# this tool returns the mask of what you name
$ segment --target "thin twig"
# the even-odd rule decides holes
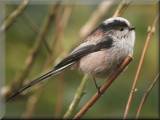
[[[6,97],[10,95],[14,90],[22,86],[22,85],[24,81],[27,77],[31,71],[31,69],[33,66],[35,62],[35,60],[43,43],[43,41],[48,32],[50,26],[54,17],[54,14],[51,12],[55,9],[51,8],[50,7],[50,11],[49,15],[48,15],[46,20],[45,20],[43,25],[38,35],[34,45],[29,54],[27,58],[23,69],[20,75],[18,75],[11,85],[9,89],[5,94]]]
[[[159,79],[158,80],[159,76],[159,73],[158,73],[155,78],[148,87],[144,93],[144,94],[137,109],[136,118],[139,118],[140,113],[142,108],[148,97],[152,89],[156,83]]]
[[[123,0],[119,5],[114,14],[113,17],[121,16],[126,9],[127,9],[131,2],[131,0]]]
[[[131,62],[132,58],[131,56],[127,56],[124,60],[119,67],[117,67],[116,71],[108,76],[108,78],[104,84],[100,87],[100,92],[95,92],[97,93],[93,96],[92,97],[81,109],[75,116],[74,119],[79,119],[92,107],[95,103],[105,92],[111,85],[113,82],[124,69],[127,65]]]
[[[62,12],[63,9],[62,8],[64,7],[60,6],[57,10],[55,24],[56,22],[55,33],[55,34],[52,41],[53,41],[51,47],[53,52],[54,51],[51,56],[48,56],[47,61],[45,64],[45,67],[49,66],[49,65],[55,61],[55,55],[58,50],[59,50],[58,55],[60,51],[62,53],[64,51],[62,45],[61,46],[62,42],[62,41],[64,38],[64,29],[65,29],[67,24],[68,24],[69,19],[71,15],[72,10],[72,6],[65,6],[64,8],[64,12]]]
[[[49,11],[49,16],[48,14],[47,18],[44,23],[41,30],[40,31],[38,36],[37,37],[36,43],[34,44],[33,48],[30,53],[26,60],[26,64],[24,70],[20,76],[18,80],[18,81],[22,81],[23,84],[23,80],[28,76],[29,72],[31,69],[35,61],[35,57],[36,58],[41,47],[43,42],[45,39],[44,39],[48,32],[50,26],[53,20],[54,16],[54,11],[53,13],[54,7],[55,6],[51,6],[50,10]]]
[[[27,107],[25,113],[23,115],[24,118],[31,118],[31,117],[33,114],[37,103],[39,98],[40,97],[42,92],[44,88],[43,86],[45,85],[39,85],[35,92],[32,96],[30,96],[27,102]],[[61,35],[57,37],[59,41],[63,38],[64,30],[67,24],[69,19],[70,13],[68,14],[69,13],[65,14],[67,13],[65,11],[63,15],[62,12],[62,6],[58,6],[56,7],[55,18],[57,19],[57,17],[61,17],[57,20],[59,20],[58,23],[59,21],[58,25],[57,23],[56,26],[61,27],[61,29],[56,29],[59,30],[55,32],[58,33],[62,33],[57,35]],[[56,45],[55,43],[53,47],[52,45],[52,55],[48,55],[48,59],[47,57],[45,64],[44,65],[44,70],[48,68],[49,66],[55,62],[52,58],[54,57],[53,54],[54,51],[55,53],[54,49],[56,46]],[[68,16],[68,19],[65,19],[67,21],[64,21],[63,17],[67,15],[69,15]],[[62,85],[61,88],[63,85],[62,81],[64,80],[58,80],[62,83],[59,83]],[[59,99],[61,97],[62,99],[62,96],[58,96]],[[59,24],[60,22],[61,26],[59,26]],[[29,99],[33,99],[33,101],[31,100]],[[66,8],[69,6],[64,7]],[[61,90],[60,94],[62,92]],[[58,31],[61,30],[63,31]],[[53,61],[50,60],[52,59]],[[64,10],[66,10],[65,8]],[[62,75],[61,77],[63,77]],[[61,95],[63,95],[62,93]],[[60,102],[59,100],[58,102]],[[59,106],[58,108],[60,108]],[[59,16],[60,15],[62,16]],[[65,26],[64,24],[65,23]]]
[[[26,103],[26,109],[24,113],[22,114],[22,118],[26,118],[24,119],[28,118],[32,118],[31,117],[33,114],[35,110],[35,106],[37,103],[38,98],[41,96],[41,93],[43,89],[39,89],[41,85],[40,85],[35,89],[37,90],[36,94],[29,96],[28,101]]]
[[[114,2],[116,0],[104,0],[104,1],[99,4],[101,5],[98,5],[97,9],[94,11],[90,17],[90,18],[86,23],[80,30],[79,37],[80,35],[80,40],[86,39],[84,38],[94,29],[96,25],[101,19],[101,18],[105,16]]]
[[[129,96],[125,109],[124,115],[124,119],[126,119],[127,116],[130,108],[131,104],[134,94],[134,93],[138,79],[140,75],[141,70],[144,60],[145,55],[148,48],[149,44],[152,39],[153,35],[155,31],[155,27],[158,20],[158,18],[157,16],[154,20],[153,24],[152,25],[148,31],[147,37],[145,42],[141,56],[137,69],[134,80],[133,81],[132,87],[130,92]]]
[[[55,82],[57,82],[56,85],[56,90],[57,92],[55,96],[56,96],[56,99],[54,109],[54,115],[53,113],[54,118],[59,118],[61,116],[62,108],[63,110],[62,106],[63,107],[64,98],[65,84],[64,73],[61,73],[59,77],[58,76],[58,81]]]
[[[39,33],[39,29],[40,30],[38,25],[34,22],[29,14],[25,13],[23,15],[26,20],[28,21],[31,28],[35,33]],[[52,52],[52,51],[48,43],[47,44],[47,40],[45,37],[44,44],[44,45],[46,49],[49,54],[50,56]],[[56,10],[56,7],[55,8]],[[54,9],[54,11],[55,11],[55,10]]]
[[[84,94],[84,90],[87,80],[88,76],[86,74],[81,81],[81,82],[77,90],[71,103],[67,111],[64,116],[65,120],[66,118],[70,118],[75,110],[76,110],[76,108],[78,105],[81,99]]]
[[[29,1],[30,0],[23,0],[17,8],[4,20],[0,28],[0,30],[4,31],[8,30],[9,27],[14,23],[18,16],[20,16],[28,5]]]
[[[27,118],[31,118],[32,114],[33,115],[35,108],[36,105],[39,98],[40,97],[43,90],[43,86],[42,88],[43,85],[39,85],[38,87],[37,85],[37,88],[34,94],[29,97],[27,103],[26,107],[26,111],[23,113],[22,117]],[[49,9],[49,14],[54,15],[51,17],[55,18],[54,17],[56,13],[55,10],[58,11],[55,9],[58,9],[56,8],[60,6],[57,6],[51,5]]]
[[[64,11],[58,24],[57,22],[57,25],[62,28],[60,29],[58,29],[58,27],[56,32],[58,36],[54,38],[58,38],[53,40],[55,41],[52,44],[52,48],[55,44],[57,46],[53,48],[56,52],[58,49],[55,50],[54,48],[58,48],[57,47],[59,43],[60,48],[59,46],[59,50],[61,51],[57,52],[62,54],[63,52],[64,54],[64,50],[62,48],[62,42],[64,39],[64,31],[66,28],[68,24],[72,13],[73,7],[72,5],[68,5],[64,7]],[[57,84],[57,93],[56,98],[57,98],[55,103],[54,116],[55,117],[60,117],[60,116],[62,109],[64,93],[64,89],[65,83],[64,78],[64,74],[61,74],[60,77],[60,79]],[[48,63],[50,63],[50,60],[56,61],[54,60],[53,60],[55,56],[53,55],[55,54],[54,52],[50,58],[48,58]],[[56,43],[58,42],[58,44]],[[60,93],[62,94],[59,94]]]

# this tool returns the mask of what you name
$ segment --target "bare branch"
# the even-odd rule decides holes
[[[46,39],[44,39],[48,32],[50,26],[53,19],[54,14],[53,13],[52,11],[55,9],[51,8],[50,7],[50,12],[48,16],[47,17],[47,18],[44,23],[41,30],[40,31],[38,35],[35,43],[28,56],[24,65],[24,67],[20,75],[17,77],[16,78],[13,82],[8,90],[4,95],[7,97],[8,95],[9,97],[11,93],[16,89],[22,86],[23,83],[25,79],[26,79],[30,72],[37,56],[40,49],[43,43],[43,41]]]
[[[27,6],[29,2],[29,0],[23,0],[17,8],[4,20],[0,28],[0,30],[4,31],[8,30],[9,27],[14,23],[18,16],[20,16],[23,12]]]
[[[57,22],[56,25],[56,33],[54,33],[58,36],[55,38],[59,40],[55,40],[59,42],[63,39],[64,30],[67,24],[70,17],[71,11],[73,9],[68,8],[71,6],[65,6],[64,11],[63,13],[62,9],[63,7],[60,5],[56,7],[55,18]],[[24,118],[31,118],[31,117],[33,114],[37,103],[39,98],[40,97],[42,92],[44,89],[43,85],[39,85],[34,94],[30,96],[27,102],[27,106],[25,107],[27,107],[25,113],[23,115]],[[45,64],[44,65],[44,70],[48,68],[51,64],[55,62],[55,60],[53,60],[53,52],[55,52],[54,49],[56,46],[56,44],[53,44],[55,45],[50,48],[52,48],[51,52],[52,50],[52,55],[48,55],[48,59],[47,57]],[[58,84],[62,85],[58,87],[61,88],[63,85],[64,84],[62,78],[63,80],[63,76],[62,75],[59,81],[60,82],[62,82]],[[63,95],[61,90],[61,94],[57,94],[59,95],[62,95],[57,98],[62,98],[62,96]],[[60,105],[59,102],[61,101],[57,101],[58,103],[58,105]],[[55,108],[59,108],[61,107],[59,106]],[[31,100],[29,99],[33,99],[33,101]],[[59,110],[60,113],[60,108]],[[58,113],[57,114],[58,116]]]
[[[108,78],[104,84],[100,87],[100,94],[99,92],[95,92],[97,93],[93,96],[92,97],[81,109],[75,116],[74,119],[79,119],[92,107],[95,103],[105,92],[111,85],[113,82],[124,69],[127,65],[131,62],[132,58],[131,56],[127,56],[124,60],[119,67],[117,67],[116,71],[108,76]]]
[[[22,114],[22,118],[26,118],[24,119],[28,118],[32,118],[31,117],[35,110],[35,107],[37,103],[38,98],[41,96],[41,91],[42,93],[43,89],[39,89],[41,85],[40,85],[35,89],[38,90],[36,94],[29,96],[29,98],[27,102],[26,103],[26,108],[25,113]]]
[[[26,13],[23,14],[23,15],[26,20],[28,21],[31,28],[35,33],[39,33],[40,28],[39,27],[32,19],[30,15]],[[47,42],[46,38],[45,37],[44,44],[44,45],[48,53],[51,55],[52,52],[50,47]],[[55,6],[55,8],[56,8],[56,7]],[[54,9],[54,11],[55,11],[55,10]]]
[[[106,15],[108,11],[114,2],[114,0],[105,0],[101,3],[100,4],[97,8],[92,14],[90,17],[90,18],[86,23],[81,29],[79,34],[80,38],[80,40],[84,39],[95,27],[98,22],[100,21],[102,17]]]
[[[54,110],[54,115],[53,113],[54,117],[55,118],[59,118],[61,116],[62,108],[63,110],[62,106],[63,107],[64,98],[65,84],[64,73],[61,73],[56,84],[57,84],[57,89],[56,87],[57,91],[56,89],[57,93],[56,96],[55,94],[56,98]]]
[[[157,16],[154,20],[154,21],[151,27],[148,32],[147,36],[143,49],[139,63],[137,69],[134,80],[133,81],[132,87],[130,92],[128,100],[126,106],[124,114],[124,118],[125,120],[127,116],[131,105],[132,100],[134,95],[134,90],[135,92],[136,85],[138,81],[138,79],[140,75],[141,70],[144,60],[145,55],[148,48],[149,44],[152,39],[153,35],[155,31],[155,27],[158,20],[158,18]]]
[[[148,87],[145,92],[138,107],[137,109],[136,118],[139,118],[139,115],[143,106],[147,99],[152,89],[156,83],[159,79],[158,80],[159,76],[159,73],[158,73],[155,78]]]
[[[132,0],[123,0],[119,5],[114,14],[113,17],[121,16],[128,7],[130,5],[131,1]]]
[[[57,51],[58,49],[55,50],[54,48],[58,48],[53,46],[58,46],[57,43],[61,45],[59,45],[60,47],[59,46],[60,51],[57,53],[59,53],[63,54],[64,52],[61,46],[62,46],[62,42],[64,39],[64,31],[68,24],[73,10],[73,6],[72,5],[68,5],[64,7],[64,10],[62,15],[60,19],[58,17],[57,22],[57,27],[60,27],[62,28],[60,29],[57,28],[56,35],[54,39],[53,38],[54,42],[52,44],[53,51]],[[64,74],[62,73],[59,78],[57,85],[57,93],[56,98],[57,98],[55,103],[54,116],[55,117],[60,117],[61,112],[62,110],[62,106],[64,94],[64,89],[65,83],[64,78]],[[54,60],[55,56],[54,54],[56,53],[52,53],[52,56],[48,57],[48,64],[47,62],[48,66],[51,62],[56,61]],[[59,20],[59,24],[58,22]],[[58,39],[55,39],[56,38]],[[62,94],[59,94],[60,93]]]
[[[55,22],[56,22],[55,34],[52,41],[53,41],[51,47],[53,52],[54,51],[51,56],[48,56],[47,61],[45,64],[45,68],[49,66],[49,65],[55,61],[55,53],[59,50],[61,53],[64,52],[62,46],[61,47],[62,41],[64,38],[64,31],[71,15],[72,10],[72,6],[65,6],[64,8],[64,12],[62,12],[62,6],[57,9],[56,18]],[[59,47],[58,45],[59,43]]]
[[[44,23],[41,30],[40,31],[38,36],[37,37],[36,42],[33,47],[28,57],[27,57],[24,69],[18,80],[19,81],[23,82],[24,79],[28,76],[29,72],[31,69],[35,61],[35,57],[36,58],[41,47],[43,42],[45,39],[44,39],[47,34],[52,21],[53,21],[54,15],[54,11],[53,13],[54,9],[54,5],[53,7],[52,5],[49,11],[49,16],[48,14],[47,18]]]
[[[76,110],[76,108],[78,105],[81,99],[84,94],[85,84],[86,86],[87,78],[89,76],[85,75],[81,81],[81,82],[77,90],[71,103],[67,111],[64,116],[65,120],[66,118],[70,118],[75,110]]]

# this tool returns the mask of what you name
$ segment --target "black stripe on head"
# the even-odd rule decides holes
[[[100,26],[100,28],[104,31],[106,31],[119,28],[122,27],[129,27],[127,23],[125,21],[119,20],[113,20],[113,22],[112,22],[105,24],[107,23],[102,23]]]

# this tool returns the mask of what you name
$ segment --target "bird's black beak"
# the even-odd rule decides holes
[[[133,26],[129,27],[130,32],[131,31],[136,29],[134,28],[136,27]]]

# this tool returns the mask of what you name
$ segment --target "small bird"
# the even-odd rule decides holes
[[[7,101],[13,98],[32,86],[50,77],[58,74],[64,70],[65,69],[72,66],[76,66],[83,72],[92,76],[95,82],[94,78],[105,78],[109,73],[114,72],[119,64],[130,54],[132,55],[133,53],[134,44],[135,40],[135,29],[130,23],[127,19],[120,17],[113,17],[108,19],[104,21],[88,35],[84,41],[77,47],[65,58],[56,65],[55,65],[53,69],[39,77],[33,80],[29,83],[23,86],[16,91],[7,98]],[[98,88],[96,81],[95,83],[97,88]]]

